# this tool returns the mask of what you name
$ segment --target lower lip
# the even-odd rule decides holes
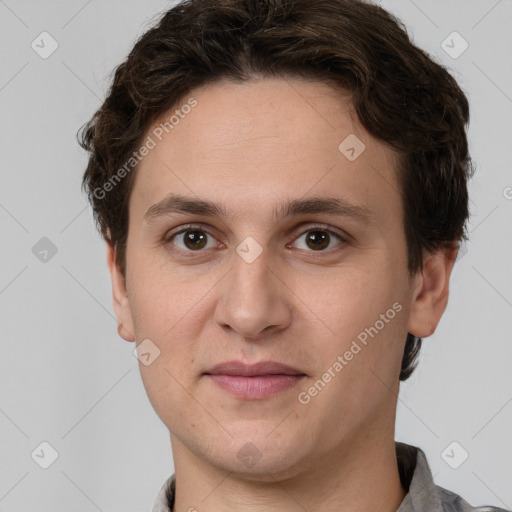
[[[214,375],[207,375],[216,385],[230,392],[240,398],[257,400],[266,398],[274,394],[292,387],[296,385],[306,375],[277,375],[257,376],[251,377],[216,374]]]

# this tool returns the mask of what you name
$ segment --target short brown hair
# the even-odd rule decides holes
[[[448,71],[413,44],[401,22],[382,8],[361,0],[185,0],[163,14],[156,24],[139,38],[126,60],[115,69],[115,76],[103,105],[81,129],[80,145],[91,154],[82,182],[93,208],[96,223],[103,236],[116,250],[116,261],[125,276],[125,253],[128,229],[128,205],[135,171],[115,175],[139,146],[152,122],[169,111],[196,87],[221,79],[246,81],[256,77],[297,76],[338,84],[350,93],[358,119],[370,134],[387,143],[400,154],[400,163],[397,171],[404,211],[404,227],[407,243],[409,273],[413,275],[423,268],[423,249],[433,252],[456,241],[467,240],[466,223],[469,216],[467,181],[472,174],[465,127],[469,121],[469,106],[466,96]],[[414,370],[422,339],[408,333],[399,380],[406,380]],[[107,194],[103,186],[110,182]]]

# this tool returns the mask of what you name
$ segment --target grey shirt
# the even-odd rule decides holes
[[[402,486],[407,493],[404,499],[396,512],[512,512],[501,508],[488,506],[473,507],[459,496],[434,484],[431,471],[424,453],[421,449],[404,443],[395,442],[400,477]],[[175,489],[175,474],[166,480],[157,497],[152,512],[171,512],[174,505]]]

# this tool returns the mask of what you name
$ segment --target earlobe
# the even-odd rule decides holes
[[[412,296],[411,311],[409,317],[408,332],[421,338],[427,337],[433,334],[446,308],[449,294],[449,282],[452,269],[456,258],[458,245],[441,248],[436,253],[424,253],[424,263],[422,271],[416,276],[412,290]]]
[[[117,329],[119,336],[126,340],[131,342],[136,340],[133,334],[125,329],[123,325],[124,324],[118,324],[118,328]]]
[[[118,334],[125,340],[130,342],[135,341],[134,329],[129,301],[126,289],[126,284],[125,279],[120,270],[116,260],[115,249],[112,244],[107,242],[107,262],[109,270],[111,276],[113,305],[118,323]]]

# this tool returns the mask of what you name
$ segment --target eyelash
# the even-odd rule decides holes
[[[295,238],[292,243],[305,234],[316,231],[324,232],[333,235],[339,239],[341,243],[335,247],[342,246],[349,243],[350,239],[349,235],[343,235],[329,228],[325,225],[318,224],[320,225],[314,225],[309,227]],[[202,225],[189,224],[184,226],[181,230],[177,232],[167,233],[163,238],[163,243],[167,245],[172,243],[173,239],[178,236],[189,231],[201,231],[214,238]],[[196,254],[204,253],[207,249],[194,251],[192,250],[186,250],[179,248],[174,248],[175,251],[185,255],[187,257],[192,257]],[[311,250],[305,252],[324,254],[329,254],[337,250],[325,250],[315,251]]]

